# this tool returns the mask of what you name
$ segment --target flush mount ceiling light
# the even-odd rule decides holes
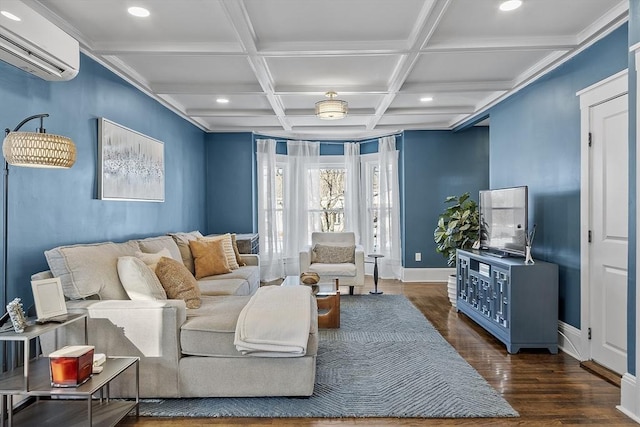
[[[215,99],[217,100],[215,101],[220,104],[225,104],[229,103],[229,99],[220,97],[220,98]]]
[[[29,167],[54,168],[70,168],[75,163],[76,157],[76,146],[70,138],[63,136],[45,133],[43,126],[43,118],[50,116],[47,114],[39,114],[27,118],[17,125],[13,132],[9,129],[5,129],[6,136],[3,143],[2,148],[3,154],[8,164],[16,166]],[[36,132],[22,132],[18,130],[28,121],[40,118],[40,126]]]
[[[433,101],[433,97],[429,96],[427,96],[420,98],[420,101],[423,102],[429,102]]]
[[[342,119],[347,115],[348,109],[348,103],[342,100],[334,99],[338,93],[331,91],[325,93],[325,96],[329,99],[316,102],[315,107],[315,112],[317,117],[324,120],[329,120]]]
[[[522,5],[522,0],[507,0],[500,4],[499,9],[502,11],[510,11],[514,10],[518,8]]]
[[[150,13],[147,9],[140,7],[131,7],[127,9],[129,14],[130,14],[137,17],[147,17],[151,14]]]

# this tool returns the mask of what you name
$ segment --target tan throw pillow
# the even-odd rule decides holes
[[[199,308],[201,304],[200,291],[195,278],[182,263],[171,258],[167,257],[162,257],[158,263],[156,269],[156,273],[169,299],[184,299],[187,308]]]
[[[128,256],[118,257],[117,266],[118,274],[121,282],[130,299],[133,300],[163,300],[167,299],[166,293],[155,273],[141,260],[136,257]]]
[[[313,249],[312,262],[329,264],[348,263],[355,263],[355,245],[349,246],[331,246],[316,244]]]
[[[198,279],[209,276],[227,273],[232,271],[228,264],[227,259],[224,253],[222,240],[200,240],[189,242],[194,259],[195,269],[195,277]]]
[[[232,270],[240,268],[236,259],[235,254],[233,247],[231,235],[228,232],[227,234],[215,236],[207,236],[197,240],[206,241],[222,241],[224,253],[229,266]]]
[[[139,251],[136,251],[135,256],[139,259],[146,265],[147,265],[154,273],[158,263],[162,257],[173,258],[169,249],[165,248],[156,253],[147,253]]]
[[[231,236],[232,244],[236,260],[239,266],[246,266],[246,264],[243,260],[239,252],[239,250],[237,244],[236,234],[234,232]]]

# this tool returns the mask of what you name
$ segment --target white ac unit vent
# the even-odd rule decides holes
[[[0,15],[0,59],[21,69],[48,81],[59,81],[70,80],[78,74],[80,62],[79,53],[79,42],[42,16],[18,0],[3,0],[0,4],[0,8],[19,18],[19,21]]]

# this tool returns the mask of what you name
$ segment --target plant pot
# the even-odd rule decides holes
[[[453,307],[457,307],[457,302],[456,304],[457,296],[457,276],[452,274],[448,276],[448,293],[449,299]]]

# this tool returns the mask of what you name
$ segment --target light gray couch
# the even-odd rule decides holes
[[[66,302],[69,312],[83,312],[89,315],[89,343],[96,346],[95,352],[112,356],[140,356],[140,397],[294,396],[309,396],[313,392],[318,339],[316,301],[310,296],[311,322],[306,355],[301,357],[259,357],[242,355],[234,346],[235,327],[240,312],[259,286],[259,261],[257,255],[240,255],[247,265],[226,274],[202,278],[198,282],[202,295],[200,309],[187,309],[183,300],[129,300],[118,278],[117,257],[134,255],[138,251],[154,253],[167,248],[175,259],[181,258],[187,268],[191,268],[188,251],[189,232],[171,236],[162,236],[119,243],[102,243],[59,247],[45,252],[51,270],[33,275],[33,280],[55,276],[61,278],[65,295],[76,298]],[[64,345],[82,343],[84,335],[82,325],[73,324],[41,338],[44,355]],[[126,372],[111,384],[112,395],[126,397],[134,396],[134,372]]]

